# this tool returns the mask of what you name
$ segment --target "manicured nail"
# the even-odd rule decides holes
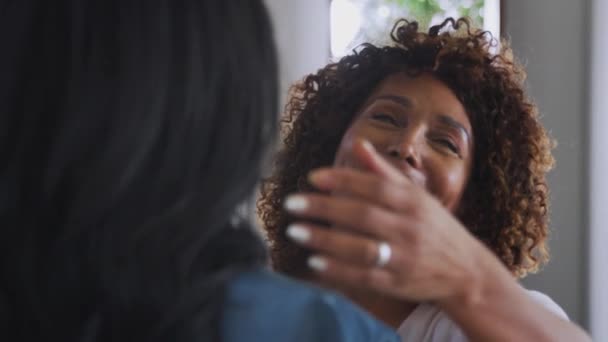
[[[327,268],[327,262],[325,258],[318,256],[311,256],[308,260],[308,266],[314,270],[319,271],[325,271]]]
[[[310,240],[311,233],[310,230],[302,226],[294,224],[291,224],[287,229],[286,233],[288,237],[295,241],[300,243],[304,243]]]
[[[286,199],[285,204],[285,208],[290,211],[299,212],[307,209],[308,207],[308,200],[302,196],[294,195],[295,196],[290,196]]]

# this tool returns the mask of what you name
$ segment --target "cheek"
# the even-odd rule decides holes
[[[467,174],[465,165],[450,165],[445,163],[435,168],[436,172],[432,175],[430,180],[431,182],[430,190],[451,212],[455,211],[458,207],[466,186]]]
[[[357,120],[350,126],[344,134],[339,145],[334,158],[334,166],[344,166],[358,168],[356,158],[354,158],[352,151],[354,142],[360,139],[365,139],[373,143],[374,143],[370,138],[369,133],[365,126],[361,122]]]
[[[348,165],[347,160],[351,159],[352,151],[352,147],[354,140],[351,128],[349,128],[344,135],[336,152],[334,159],[334,166],[344,166]]]
[[[372,127],[362,120],[357,120],[350,126],[343,136],[340,144],[336,152],[334,162],[334,166],[347,166],[357,168],[357,163],[355,159],[352,155],[352,147],[354,142],[359,139],[363,139],[369,142],[381,153],[386,150],[386,147],[397,138],[394,133],[389,132]]]

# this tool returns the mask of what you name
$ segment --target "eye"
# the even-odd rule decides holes
[[[460,150],[458,146],[453,142],[449,139],[445,138],[436,139],[437,142],[448,149],[453,153],[457,155],[460,155]]]
[[[371,116],[374,120],[382,122],[387,123],[394,126],[399,126],[398,122],[392,115],[384,113],[376,113]]]

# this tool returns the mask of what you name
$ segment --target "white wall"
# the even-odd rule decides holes
[[[329,60],[330,43],[329,36],[329,0],[265,0],[273,20],[275,36],[278,46],[280,60],[281,78],[281,98],[284,103],[289,86],[306,75],[313,72],[327,64]]]
[[[523,282],[526,286],[540,290],[548,294],[562,306],[573,320],[587,326],[587,263],[586,259],[587,241],[587,201],[588,197],[587,170],[588,144],[587,133],[587,90],[588,86],[587,71],[588,56],[587,47],[587,7],[589,0],[535,0],[531,1],[505,1],[505,34],[511,38],[515,53],[527,64],[529,91],[539,106],[544,123],[558,143],[555,153],[557,164],[549,179],[552,196],[551,219],[552,236],[550,240],[552,259],[550,263],[540,274],[531,276]]]
[[[606,88],[608,81],[608,38],[605,34],[604,16],[608,13],[608,1],[600,0],[593,0],[591,7],[591,55],[590,72],[591,78],[591,87],[590,91],[591,101],[590,111],[591,115],[590,126],[591,135],[590,182],[590,233],[589,237],[590,251],[590,297],[590,328],[594,341],[608,341],[608,291],[608,264],[608,250],[606,246],[608,242],[608,149],[608,95]]]

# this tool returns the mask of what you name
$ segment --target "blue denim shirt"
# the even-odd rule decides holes
[[[228,289],[222,329],[224,342],[266,342],[270,341],[301,342],[307,341],[330,342],[351,341],[398,342],[399,338],[394,331],[371,317],[341,296],[293,281],[266,270],[259,270],[246,273],[238,277]]]

